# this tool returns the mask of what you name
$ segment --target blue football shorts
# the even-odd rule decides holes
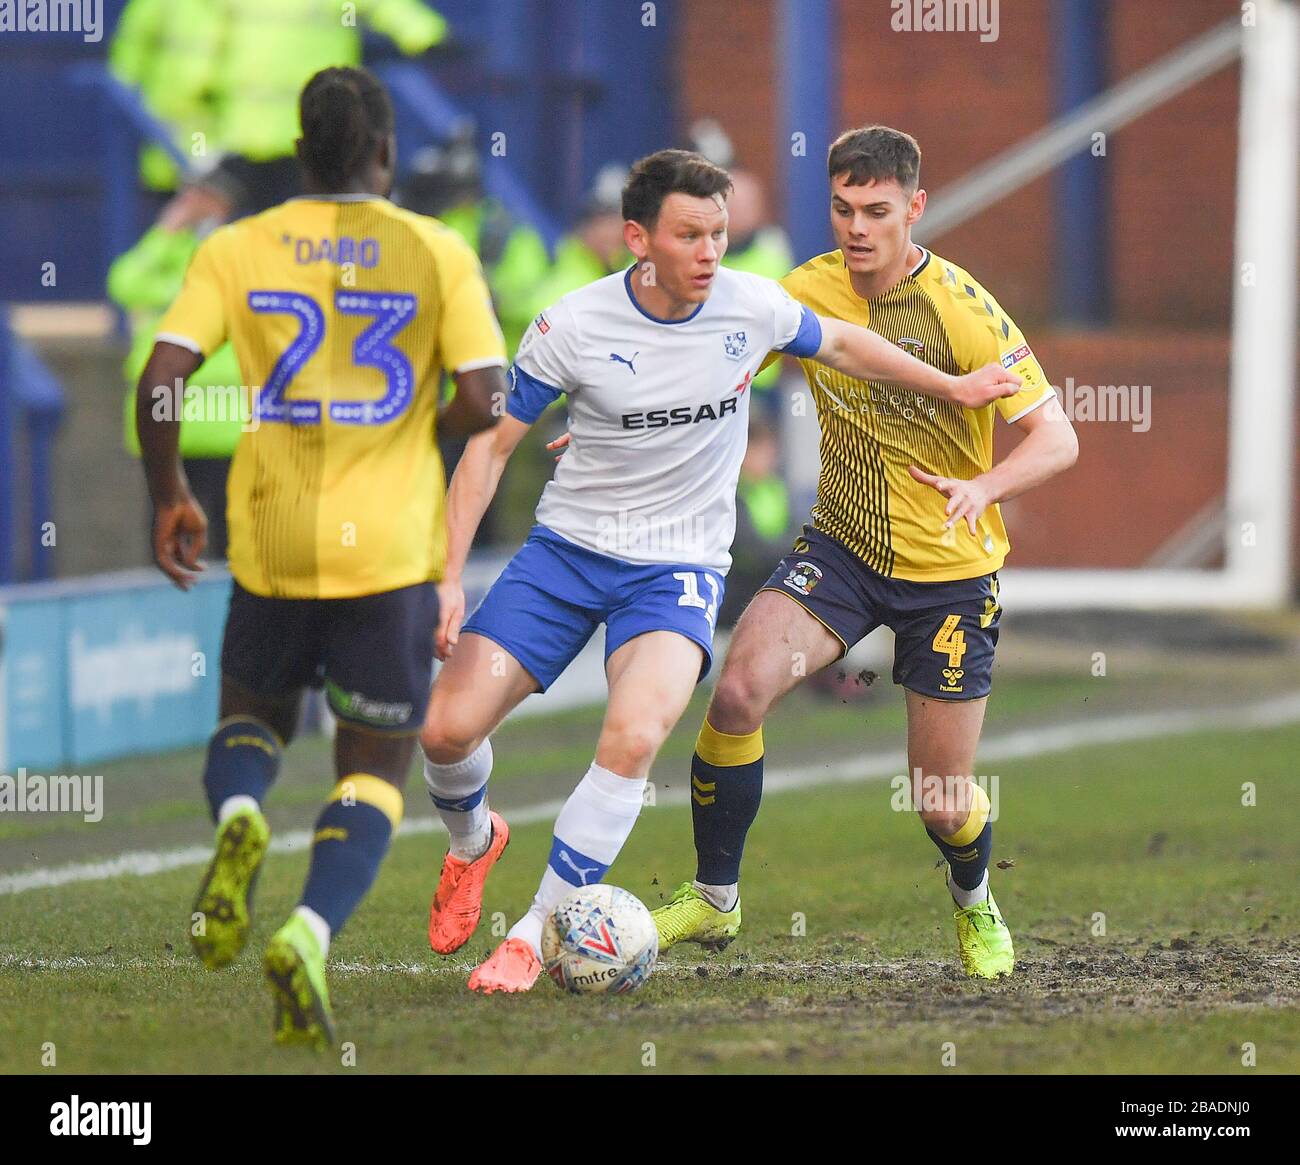
[[[461,629],[495,641],[519,661],[545,692],[583,648],[602,622],[606,626],[605,659],[637,635],[659,630],[674,631],[697,643],[705,654],[698,679],[703,679],[712,665],[714,621],[724,593],[724,579],[716,570],[684,564],[634,564],[590,551],[539,525],[534,529]]]
[[[878,626],[887,625],[896,634],[893,682],[925,696],[956,701],[977,699],[989,695],[1001,611],[996,573],[956,581],[920,582],[889,578],[875,572],[839,541],[806,525],[792,552],[783,558],[762,588],[786,595],[803,607],[841,641],[844,653]]]

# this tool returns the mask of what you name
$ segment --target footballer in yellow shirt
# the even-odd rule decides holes
[[[159,567],[183,589],[195,579],[207,520],[188,490],[177,452],[179,417],[168,414],[169,386],[183,382],[208,353],[230,340],[241,368],[248,421],[235,452],[228,487],[232,598],[223,640],[220,722],[209,746],[203,784],[217,829],[216,852],[194,903],[193,945],[205,966],[221,967],[238,956],[247,938],[253,884],[270,836],[261,806],[296,726],[303,689],[322,683],[337,719],[335,792],[316,821],[311,864],[299,906],[269,945],[263,962],[275,1004],[277,1040],[327,1045],[334,1039],[323,963],[329,943],[370,886],[402,813],[402,789],[427,704],[446,544],[445,481],[434,432],[466,436],[495,424],[493,402],[506,399],[504,346],[477,258],[452,230],[387,202],[396,157],[392,107],[384,87],[363,69],[337,68],[315,74],[300,97],[305,196],[217,230],[196,252],[179,297],[165,316],[137,392],[137,423],[155,517],[154,548]],[[456,379],[456,398],[439,412],[442,371]]]
[[[1011,936],[987,884],[992,838],[990,797],[971,777],[991,676],[1000,612],[997,575],[1010,546],[997,503],[1042,483],[1075,461],[1075,433],[1022,333],[993,297],[962,268],[912,242],[911,229],[924,212],[926,193],[919,185],[920,149],[908,134],[876,125],[840,135],[828,155],[831,223],[838,249],[807,261],[781,281],[793,297],[819,314],[867,327],[928,363],[954,376],[995,361],[1020,378],[1017,392],[974,409],[844,375],[811,357],[799,360],[816,404],[821,431],[821,471],[812,520],[740,618],[701,730],[692,764],[692,808],[698,863],[696,877],[655,913],[661,950],[683,940],[722,947],[740,930],[739,873],[744,841],[762,798],[763,718],[784,695],[882,624],[895,632],[894,682],[905,687],[912,796],[921,821],[947,863],[962,967],[969,976],[1009,975],[1015,963]],[[1022,433],[1021,443],[1001,464],[992,464],[995,411]]]

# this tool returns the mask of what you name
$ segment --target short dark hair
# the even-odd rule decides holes
[[[302,132],[300,159],[310,174],[325,188],[342,188],[352,181],[370,160],[376,146],[393,132],[394,116],[390,98],[382,83],[364,68],[331,67],[317,72],[303,88],[299,101]]]
[[[828,156],[828,176],[832,180],[847,173],[849,185],[863,185],[873,181],[895,180],[902,189],[913,192],[918,188],[921,152],[917,141],[905,132],[881,125],[874,125],[845,131],[831,145]]]
[[[733,185],[727,171],[715,165],[698,153],[679,149],[665,149],[644,157],[633,165],[622,192],[622,213],[625,220],[632,220],[647,228],[654,227],[666,197],[674,192],[696,197],[710,197],[726,194]]]

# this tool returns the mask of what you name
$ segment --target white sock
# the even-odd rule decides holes
[[[491,838],[491,824],[485,788],[491,772],[493,757],[490,739],[485,738],[475,751],[459,762],[445,765],[435,763],[425,757],[424,778],[431,798],[449,833],[451,855],[465,861],[473,861],[489,849]]]
[[[541,938],[544,922],[544,916],[534,913],[534,907],[529,910],[510,930],[506,938],[519,938],[526,941],[540,960],[541,954]],[[562,891],[559,897],[564,896]]]
[[[965,890],[952,880],[950,870],[947,875],[948,887],[955,903],[961,908],[968,908],[984,901],[989,896],[989,882],[988,871],[986,870],[982,879],[978,886],[972,890]]]
[[[705,884],[695,881],[694,885],[704,898],[717,909],[725,912],[735,909],[738,902],[738,883],[719,886]]]
[[[330,928],[326,921],[315,911],[304,905],[299,905],[293,912],[304,920],[317,938],[323,956],[328,954],[331,936]]]
[[[556,820],[550,859],[528,913],[512,928],[507,937],[525,939],[540,956],[540,936],[545,919],[557,903],[575,887],[598,883],[614,861],[632,830],[642,805],[646,778],[624,778],[594,763],[566,802]]]
[[[218,826],[222,825],[239,811],[248,810],[260,811],[260,807],[255,798],[245,794],[238,794],[227,797],[221,804],[218,811]]]

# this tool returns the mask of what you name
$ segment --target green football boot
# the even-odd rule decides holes
[[[267,981],[275,1002],[274,1039],[280,1045],[308,1045],[323,1052],[335,1044],[335,1034],[325,975],[325,960],[316,937],[304,919],[295,913],[273,937],[265,952],[264,967]]]
[[[201,884],[194,904],[190,930],[193,949],[206,967],[216,969],[227,966],[240,954],[247,940],[251,924],[251,904],[258,874],[270,840],[270,828],[264,816],[257,809],[246,809],[234,814],[217,829],[214,855]]]
[[[657,930],[661,952],[681,942],[694,942],[711,951],[720,951],[730,944],[738,934],[741,924],[740,900],[732,910],[724,912],[713,906],[690,881],[679,887],[668,904],[653,911],[651,915]]]
[[[991,892],[984,901],[968,908],[958,908],[954,914],[956,924],[961,964],[967,976],[991,979],[1010,975],[1014,967],[1014,953],[1011,935]]]

